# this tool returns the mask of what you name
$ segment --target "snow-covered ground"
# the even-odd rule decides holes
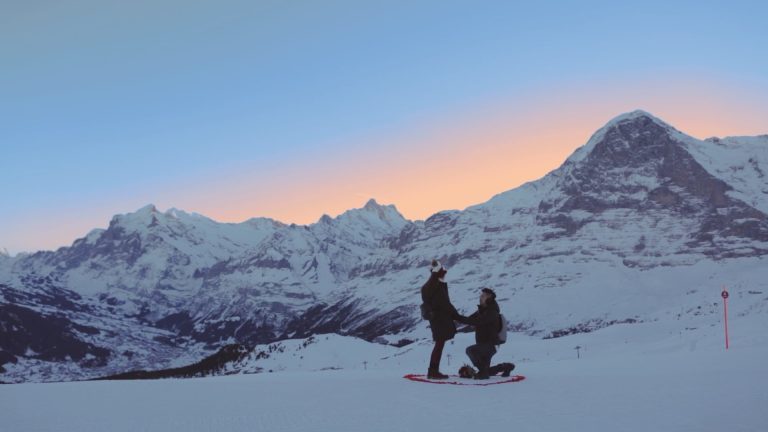
[[[73,382],[0,386],[0,431],[411,431],[415,430],[440,431],[503,430],[530,431],[764,431],[768,429],[768,336],[763,315],[736,317],[731,324],[731,350],[724,351],[721,323],[711,319],[696,328],[677,327],[673,321],[613,326],[595,332],[545,340],[514,334],[493,360],[512,360],[519,366],[515,372],[527,377],[523,382],[482,387],[451,386],[412,382],[401,378],[406,372],[424,373],[430,344],[418,342],[400,349],[382,346],[374,349],[366,343],[337,336],[319,336],[302,361],[316,362],[317,370],[291,370],[182,380]],[[464,360],[463,349],[471,342],[472,334],[461,334],[446,348],[442,370],[454,372]],[[284,362],[290,362],[292,344],[287,344]],[[577,360],[575,346],[583,347]],[[267,358],[264,368],[272,367]]]

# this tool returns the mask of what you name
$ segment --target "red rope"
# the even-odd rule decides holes
[[[406,374],[403,378],[413,381],[437,384],[462,385],[475,386],[484,386],[508,383],[521,381],[525,379],[525,377],[520,375],[514,375],[504,380],[484,383],[476,382],[463,382],[439,380],[431,380],[425,377],[427,375],[419,374]],[[461,378],[457,376],[453,376],[450,378]]]

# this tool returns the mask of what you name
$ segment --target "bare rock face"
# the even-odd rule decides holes
[[[762,247],[737,252],[730,250],[734,238],[763,242],[768,241],[768,216],[744,202],[728,196],[733,187],[711,174],[687,151],[685,142],[680,140],[678,131],[649,115],[639,114],[609,125],[584,160],[564,164],[557,186],[561,193],[540,202],[538,221],[543,224],[549,224],[562,229],[560,236],[572,235],[597,216],[610,210],[627,209],[639,214],[658,215],[696,222],[698,228],[687,233],[689,241],[684,245],[714,257],[755,256],[767,253]],[[591,216],[576,220],[569,215],[575,211],[583,211]]]

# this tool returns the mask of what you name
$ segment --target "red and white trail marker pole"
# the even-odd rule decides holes
[[[729,347],[728,324],[727,305],[727,301],[729,294],[727,290],[724,287],[721,293],[721,297],[723,298],[724,312],[724,318],[725,340],[725,345],[726,351]]]

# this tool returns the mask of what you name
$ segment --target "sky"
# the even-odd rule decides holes
[[[697,137],[768,134],[768,2],[569,1],[549,2],[365,1],[95,1],[0,0],[0,247],[13,253],[60,248],[97,227],[106,227],[113,214],[132,212],[151,202],[161,210],[179,208],[230,223],[258,216],[303,224],[361,206],[370,198],[395,206],[409,219],[423,219],[441,210],[465,208],[537,178],[556,168],[598,128],[620,113],[642,109]]]

